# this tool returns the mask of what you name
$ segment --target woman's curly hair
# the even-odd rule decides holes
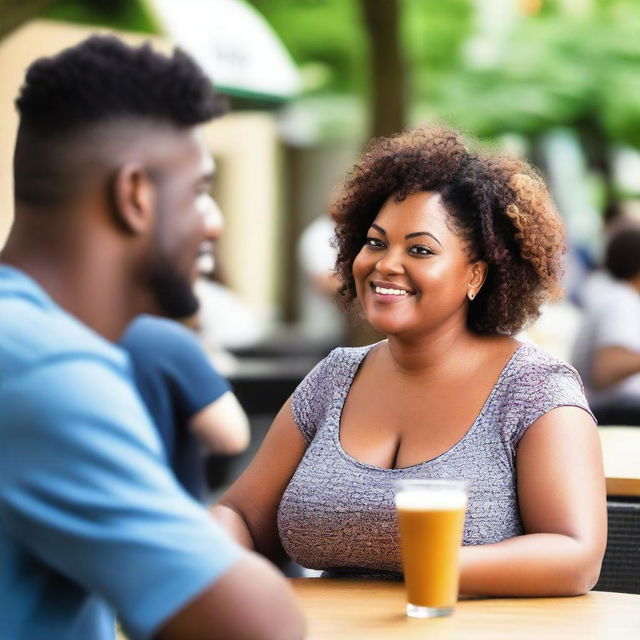
[[[469,306],[468,327],[476,333],[513,335],[539,316],[542,303],[560,296],[559,280],[562,272],[562,257],[565,249],[563,228],[544,183],[538,173],[523,160],[505,155],[492,155],[469,151],[457,132],[441,127],[422,127],[390,137],[373,140],[360,162],[350,172],[332,207],[332,214],[336,222],[337,272],[343,283],[340,294],[346,305],[356,298],[352,268],[354,260],[364,243],[368,229],[386,200],[392,196],[398,202],[419,191],[439,192],[448,211],[450,227],[466,242],[470,261],[484,260],[488,265],[487,277],[477,296]]]

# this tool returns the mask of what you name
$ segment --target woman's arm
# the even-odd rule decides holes
[[[289,398],[276,417],[255,457],[249,466],[212,509],[212,513],[218,522],[241,544],[248,548],[253,549],[273,560],[280,560],[283,555],[277,528],[277,512],[283,493],[306,451],[306,442],[293,420]]]
[[[557,596],[582,594],[592,588],[597,581],[606,544],[607,527],[606,494],[601,449],[596,427],[587,413],[577,407],[560,407],[542,416],[526,432],[519,444],[516,458],[518,495],[521,515],[526,534],[499,543],[474,547],[463,547],[461,557],[461,593],[477,595]]]

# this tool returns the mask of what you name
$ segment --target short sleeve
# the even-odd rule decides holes
[[[115,610],[132,639],[150,638],[162,623],[231,567],[240,551],[210,517],[207,512],[181,490],[163,460],[160,441],[126,375],[109,364],[89,357],[49,363],[3,384],[1,393],[3,446],[0,452],[0,516],[7,531],[36,558],[105,599]]]
[[[550,358],[546,359],[538,355],[534,361],[526,363],[515,371],[504,394],[503,427],[503,435],[514,450],[528,427],[545,414],[554,409],[563,406],[575,406],[585,411],[595,420],[586,399],[582,382],[576,370],[568,364]]]
[[[292,395],[291,408],[294,421],[308,444],[312,441],[316,433],[318,426],[322,421],[330,404],[333,394],[331,380],[331,367],[332,353],[316,365],[297,387]]]
[[[121,343],[131,356],[137,383],[145,398],[153,398],[153,386],[160,377],[165,380],[165,391],[170,393],[179,415],[189,418],[230,391],[230,385],[215,369],[207,353],[195,335],[188,329],[176,322],[142,315],[129,328]]]

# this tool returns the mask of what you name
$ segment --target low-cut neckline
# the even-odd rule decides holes
[[[516,357],[526,345],[522,343],[512,353],[503,367],[497,379],[475,418],[460,439],[459,439],[444,451],[428,459],[406,467],[382,467],[359,460],[350,454],[343,448],[340,437],[344,409],[355,378],[362,367],[368,355],[380,343],[376,343],[370,346],[358,364],[352,369],[345,392],[341,397],[342,404],[339,411],[337,427],[334,431],[334,441],[340,455],[351,463],[363,468],[380,472],[402,472],[418,468],[438,460],[451,453],[470,437],[475,430],[480,420],[493,400],[501,384],[504,377],[510,368]]]

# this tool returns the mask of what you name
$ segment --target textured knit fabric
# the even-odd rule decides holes
[[[205,496],[204,462],[199,441],[190,426],[191,419],[200,411],[219,399],[230,390],[229,384],[216,371],[208,355],[193,332],[175,321],[150,316],[142,315],[131,324],[121,341],[121,346],[128,352],[132,362],[136,385],[151,415],[161,437],[169,463],[180,484],[196,499],[203,500]]]
[[[153,638],[160,625],[230,569],[240,551],[203,508],[181,489],[166,464],[162,443],[133,385],[127,354],[60,309],[34,281],[18,270],[0,265],[0,534],[0,639],[5,640],[115,640],[115,611],[132,640]]]
[[[470,494],[464,532],[464,545],[477,545],[497,542],[523,533],[517,498],[515,457],[518,443],[527,428],[544,414],[559,406],[577,406],[590,413],[579,377],[573,368],[555,359],[532,345],[521,345],[509,360],[479,414],[463,438],[445,452],[435,458],[407,468],[384,469],[357,461],[342,449],[339,439],[339,422],[344,404],[357,371],[371,347],[337,349],[317,365],[298,387],[292,399],[292,415],[309,446],[279,505],[278,526],[283,547],[295,561],[306,567],[331,571],[401,571],[393,493],[393,481],[403,478],[452,478],[469,480]]]

